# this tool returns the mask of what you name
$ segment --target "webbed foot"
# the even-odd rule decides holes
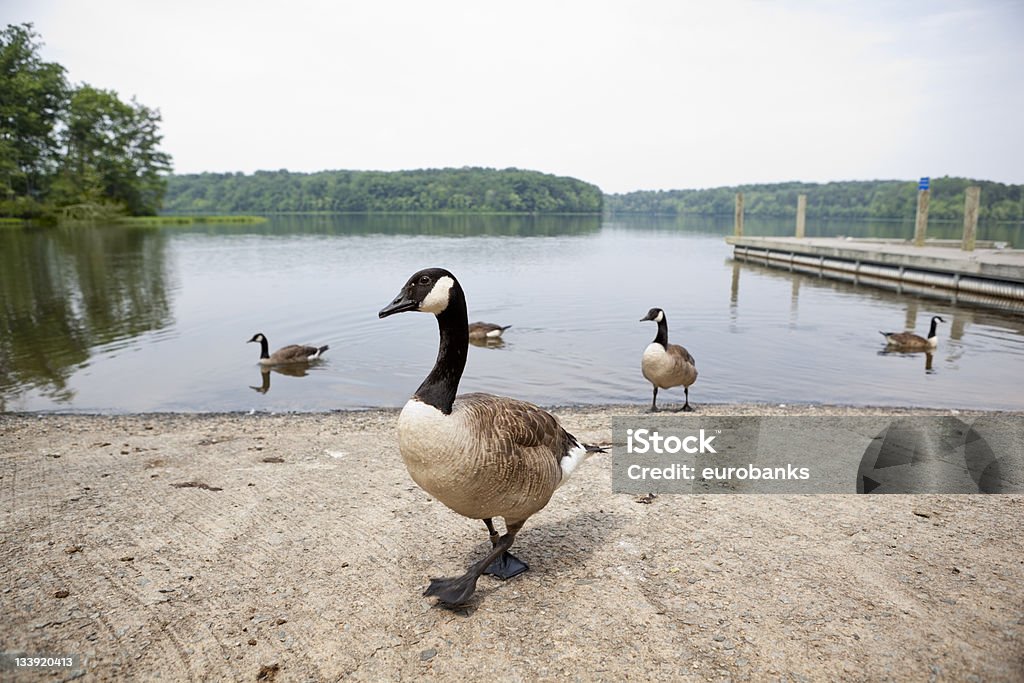
[[[508,552],[505,552],[492,562],[483,572],[505,580],[512,578],[530,569],[527,564]]]
[[[477,576],[468,574],[455,578],[432,578],[430,584],[425,590],[423,595],[437,597],[439,602],[449,605],[459,605],[465,603],[473,594],[476,588]]]

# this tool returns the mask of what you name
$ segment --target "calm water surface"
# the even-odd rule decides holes
[[[380,320],[376,317],[414,270],[440,264],[456,273],[468,294],[470,318],[512,325],[501,348],[472,348],[461,388],[511,395],[545,405],[650,402],[651,389],[639,371],[640,354],[655,335],[655,325],[638,321],[654,305],[667,310],[671,341],[685,345],[696,358],[701,377],[690,391],[694,405],[716,402],[831,403],[1024,410],[1024,322],[1019,314],[966,307],[733,262],[723,239],[732,221],[635,218],[393,217],[276,217],[267,224],[223,227],[0,229],[0,409],[10,411],[146,412],[151,411],[312,411],[401,405],[429,370],[436,354],[437,330],[431,316],[408,314]],[[257,331],[265,333],[273,347],[299,342],[331,345],[324,361],[302,374],[261,373],[257,346],[244,343]],[[946,317],[935,356],[884,353],[879,330],[926,329],[930,316]],[[907,236],[911,224],[808,224],[808,234]],[[790,224],[747,219],[747,234],[789,234]],[[995,226],[979,237],[1021,243],[1021,229]],[[659,402],[669,408],[682,398],[680,390],[660,391]],[[929,226],[931,235],[955,237],[958,226]]]

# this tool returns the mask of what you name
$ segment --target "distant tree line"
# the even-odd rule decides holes
[[[916,213],[918,189],[917,181],[880,180],[876,181],[851,181],[820,184],[797,182],[729,187],[700,190],[641,191],[622,194],[605,195],[605,209],[613,213],[637,213],[671,215],[693,214],[702,215],[732,215],[735,207],[735,193],[743,192],[745,215],[780,217],[795,217],[798,194],[807,194],[807,216],[814,218],[912,219]],[[1024,186],[952,177],[933,178],[930,184],[929,219],[962,219],[965,189],[971,185],[981,186],[980,219],[999,221],[1024,221]]]
[[[9,25],[0,33],[0,216],[37,217],[60,215],[85,218],[120,213],[139,215],[153,214],[161,207],[166,173],[170,171],[171,157],[160,150],[160,113],[133,100],[126,104],[112,91],[99,89],[84,83],[73,87],[66,81],[64,66],[40,58],[38,37],[31,24]]]
[[[335,170],[312,173],[293,173],[286,170],[256,172],[250,175],[239,173],[208,173],[170,176],[163,208],[169,212],[233,213],[316,212],[447,212],[570,213],[599,213],[602,209],[603,192],[596,186],[571,178],[512,168],[503,170],[468,167],[387,172]]]

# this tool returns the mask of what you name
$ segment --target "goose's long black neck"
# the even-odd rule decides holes
[[[930,339],[936,337],[937,325],[937,319],[933,317],[931,321],[929,332],[927,338]]]
[[[667,349],[668,343],[668,334],[667,317],[662,313],[661,319],[658,323],[658,330],[653,343],[658,343]]]
[[[469,343],[468,318],[464,296],[457,286],[451,289],[449,303],[445,311],[437,315],[440,338],[438,355],[434,367],[414,394],[420,400],[436,408],[446,415],[450,414],[458,390],[458,386],[466,364]]]
[[[259,341],[261,346],[261,352],[260,359],[267,359],[270,357],[269,352],[269,347],[267,339],[265,337],[261,337]]]

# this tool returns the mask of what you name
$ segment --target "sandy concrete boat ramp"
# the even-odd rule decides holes
[[[2,680],[237,680],[242,681],[443,680],[1024,681],[1024,496],[723,496],[663,495],[646,502],[610,490],[611,455],[596,455],[521,532],[515,549],[532,570],[506,583],[484,576],[471,603],[458,610],[441,609],[420,595],[430,576],[459,574],[488,547],[482,524],[456,516],[412,484],[397,454],[394,410],[329,414],[73,416],[0,414],[0,651],[35,656],[78,655],[77,669],[1,671]],[[609,442],[611,416],[638,412],[634,407],[555,409],[567,429],[592,442]],[[868,413],[856,409],[702,406],[709,413],[817,412]]]

